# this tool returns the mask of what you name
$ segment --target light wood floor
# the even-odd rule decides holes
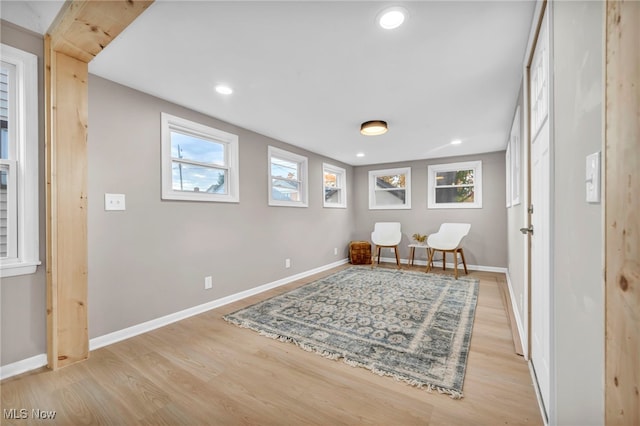
[[[509,325],[499,290],[503,274],[475,272],[469,274],[480,279],[480,291],[463,392],[464,399],[454,400],[445,395],[415,388],[400,382],[301,350],[294,345],[262,337],[255,332],[228,324],[221,317],[225,314],[336,271],[340,267],[92,352],[89,360],[54,372],[43,370],[8,379],[1,383],[1,409],[28,409],[56,410],[56,419],[43,421],[0,419],[2,425],[38,423],[72,425],[95,424],[133,425],[137,424],[252,425],[455,425],[542,424],[528,368],[523,358],[515,354]]]

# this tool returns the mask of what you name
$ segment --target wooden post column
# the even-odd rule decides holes
[[[87,205],[88,63],[98,54],[151,4],[152,0],[83,1],[75,0],[66,2],[45,38],[46,180],[47,351],[49,368],[56,369],[85,359],[89,356],[87,289],[88,282]]]
[[[605,209],[605,287],[606,309],[605,389],[605,425],[640,425],[640,226],[640,65],[640,1],[608,0],[606,6],[606,56],[605,133],[606,194]]]
[[[88,358],[87,298],[87,112],[87,90],[88,68],[86,63],[55,51],[49,51],[47,63],[49,76],[50,136],[47,146],[47,224],[47,245],[48,307],[47,312],[49,330],[48,347],[48,363],[51,369]]]

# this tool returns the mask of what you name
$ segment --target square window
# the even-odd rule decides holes
[[[323,163],[323,206],[327,208],[347,208],[346,170],[342,168],[325,163]]]
[[[428,166],[428,208],[482,208],[482,174],[481,161],[473,161],[471,162],[445,164]]]
[[[238,137],[232,134],[167,114],[162,113],[162,199],[222,202],[239,202],[239,193]]]
[[[308,183],[307,179],[308,161],[307,157],[301,156],[269,145],[268,150],[269,172],[269,206],[308,207]]]
[[[369,209],[411,209],[411,168],[399,168],[395,169],[377,170],[369,171]]]

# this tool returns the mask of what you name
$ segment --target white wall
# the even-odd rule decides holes
[[[348,209],[323,208],[322,163],[328,162],[346,169],[349,181],[348,195],[353,194],[352,167],[229,124],[90,74],[89,81],[89,112],[88,165],[89,337],[93,338],[230,295],[345,259],[353,227],[353,200],[349,199]],[[160,117],[161,111],[239,135],[240,160],[240,203],[220,203],[161,200],[160,175]],[[268,145],[272,145],[309,157],[309,208],[268,207]],[[105,212],[104,193],[121,193],[126,195],[126,211]],[[213,276],[213,290],[204,290],[204,276]],[[285,258],[291,259],[291,269],[285,269]]]
[[[0,38],[3,43],[37,55],[39,64],[38,75],[39,131],[38,151],[39,161],[39,217],[40,265],[33,274],[5,278],[1,278],[0,295],[0,365],[5,365],[41,354],[46,351],[46,312],[45,221],[44,134],[44,99],[43,95],[44,79],[44,44],[43,37],[5,21],[0,22]]]
[[[507,267],[507,241],[506,232],[507,220],[505,204],[505,153],[503,151],[476,155],[441,158],[354,167],[355,192],[354,199],[356,220],[354,238],[369,241],[375,222],[390,221],[401,222],[403,238],[400,244],[400,257],[408,258],[409,249],[407,245],[413,242],[412,237],[413,233],[429,234],[437,231],[443,222],[462,222],[471,224],[471,230],[464,243],[464,251],[467,264],[487,267],[502,268]],[[482,160],[483,186],[483,207],[479,209],[427,209],[427,171],[429,165],[471,161]],[[411,167],[411,209],[397,210],[369,210],[368,171],[402,167]],[[422,251],[416,254],[416,259],[426,261],[426,254]],[[393,257],[392,251],[383,255]]]
[[[603,224],[602,204],[590,204],[585,201],[585,156],[603,149],[603,41],[604,3],[587,1],[552,2],[554,119],[553,124],[554,185],[553,204],[554,234],[552,244],[553,254],[554,341],[552,355],[555,361],[555,399],[551,421],[559,425],[604,425],[604,327]]]
[[[592,204],[585,202],[585,156],[603,149],[603,45],[604,3],[587,1],[549,2],[551,30],[551,71],[553,98],[551,99],[553,168],[552,173],[552,292],[551,296],[553,341],[552,346],[552,392],[549,410],[549,422],[553,425],[604,425],[604,298],[603,203]],[[520,297],[525,291],[526,258],[518,228],[525,226],[524,218],[526,203],[524,199],[522,204],[508,209],[508,223],[509,271],[517,307],[521,308]],[[526,192],[526,139],[523,134],[522,158],[523,184],[521,195]],[[526,113],[521,93],[517,103]],[[520,320],[525,323],[524,309],[520,309]]]

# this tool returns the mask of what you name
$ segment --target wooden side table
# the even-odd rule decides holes
[[[420,244],[414,243],[407,246],[410,248],[410,258],[409,263],[412,267],[414,265],[414,261],[415,251],[416,248],[422,248],[426,249],[427,263],[430,258],[431,252],[431,248],[426,244]]]

